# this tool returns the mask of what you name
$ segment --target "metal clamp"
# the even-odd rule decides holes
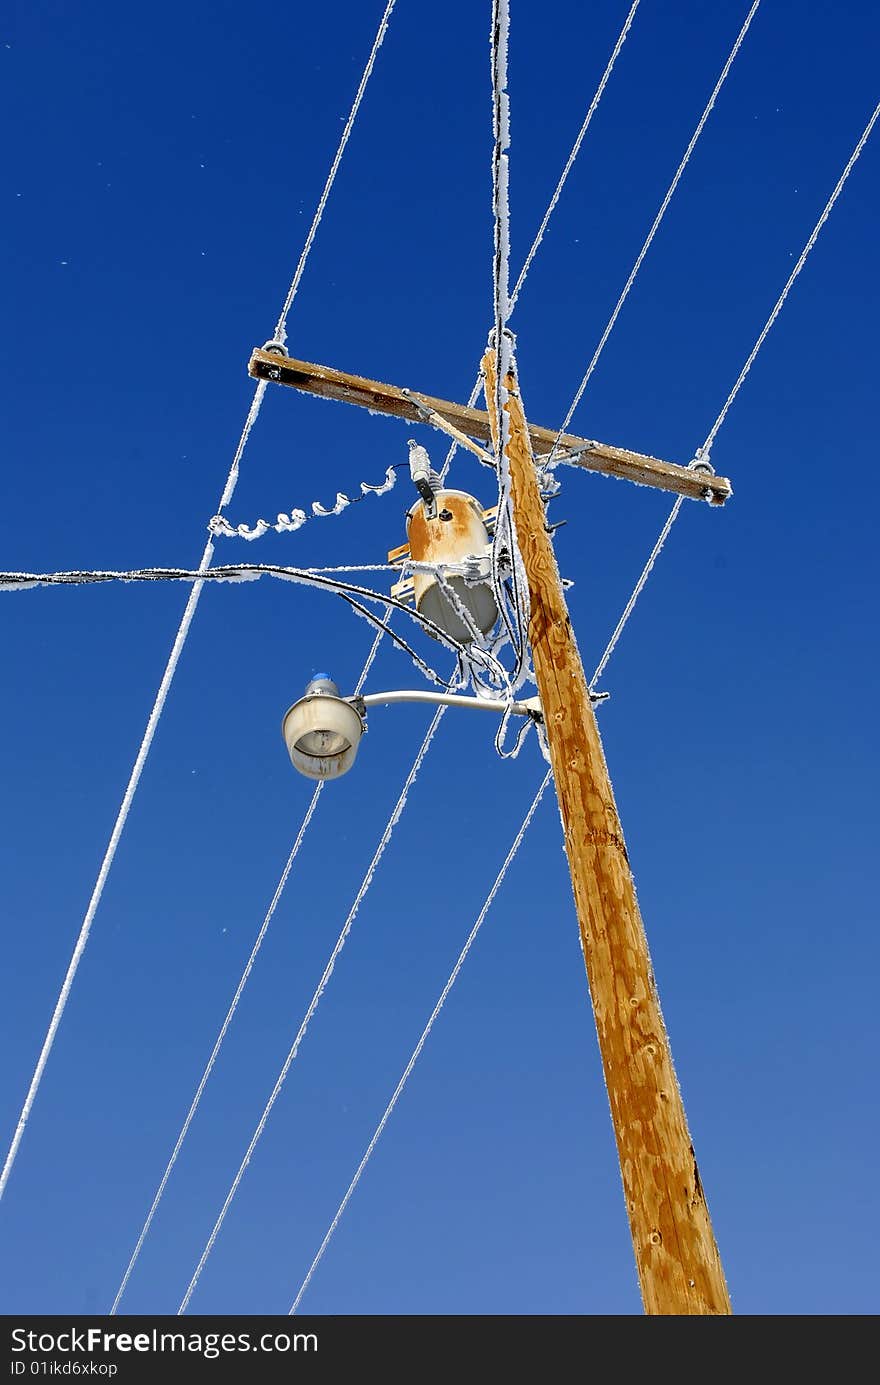
[[[693,459],[687,465],[687,469],[704,473],[713,476],[717,475],[711,462],[708,453],[703,457],[703,448],[698,448]]]

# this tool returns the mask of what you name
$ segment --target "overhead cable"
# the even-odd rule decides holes
[[[406,1085],[440,1012],[443,1007],[511,864],[520,846],[537,808],[552,776],[552,771],[548,770],[534,799],[515,837],[512,845],[473,926],[416,1046],[381,1118],[344,1196],[289,1310],[290,1315],[295,1314],[380,1138]]]
[[[736,39],[680,162],[646,238],[632,268],[557,435],[553,448],[544,465],[551,463],[561,437],[566,432],[643,262],[664,217],[715,103],[759,7],[760,0],[754,0]]]
[[[509,0],[493,0],[490,40],[493,110],[492,196],[494,224],[493,264],[493,340],[496,359],[494,403],[496,434],[497,509],[491,547],[491,576],[496,605],[514,651],[515,667],[509,683],[512,692],[518,690],[527,674],[526,632],[528,624],[528,592],[512,514],[511,485],[507,447],[509,432],[506,379],[513,368],[513,344],[507,325],[511,310],[509,285],[510,216],[509,189],[510,124],[508,78]]]
[[[628,14],[596,91],[590,103],[587,114],[572,148],[521,270],[511,297],[511,313],[516,304],[537,251],[542,242],[553,212],[558,204],[563,189],[579,152],[582,143],[603,94],[620,51],[627,36],[640,0],[635,0]],[[450,447],[440,473],[441,480],[445,478],[459,444],[454,441]],[[479,371],[468,401],[468,407],[474,407],[482,387],[482,378]]]
[[[243,971],[189,1108],[180,1130],[125,1271],[109,1313],[115,1315],[154,1219],[169,1179],[182,1147],[244,990],[314,813],[325,781],[319,781],[315,787],[295,840]]]
[[[707,457],[730,408],[751,368],[758,353],[781,310],[792,286],[802,269],[849,176],[867,141],[880,114],[880,102],[878,102],[812,232],[788,278],[784,287],[746,360],[731,391],[710,430],[700,451],[702,456]]]
[[[675,501],[659,535],[603,653],[589,684],[590,692],[594,690],[606,667],[658,557],[678,516],[683,500],[683,496],[678,496]]]
[[[343,580],[332,573],[337,570],[306,569],[268,564],[229,564],[198,571],[172,568],[153,568],[124,571],[108,570],[78,570],[50,573],[0,572],[0,592],[22,591],[46,586],[93,585],[114,582],[146,582],[179,581],[196,583],[253,581],[265,576],[329,591],[343,598],[376,626],[382,621],[358,603],[366,601],[388,606],[401,612],[458,656],[461,647],[446,631],[418,610],[395,597]],[[387,633],[390,640],[404,650],[432,680],[444,687],[448,683],[426,664],[397,633],[389,628]],[[470,651],[471,657],[491,667],[494,661],[489,653],[475,648]]]
[[[299,260],[274,331],[274,340],[283,345],[287,340],[286,326],[287,318],[300,284],[304,270],[334,182],[380,48],[382,44],[396,0],[388,0],[381,20],[347,120]]]
[[[319,781],[316,785],[268,909],[264,917],[251,952],[237,986],[207,1063],[142,1227],[110,1310],[110,1315],[115,1315],[154,1219],[169,1179],[201,1100],[204,1091],[254,965],[317,806],[325,781]],[[360,693],[375,659],[385,631],[379,628],[364,664],[355,689],[355,696]]]
[[[406,804],[408,794],[421,767],[446,708],[440,705],[435,713],[407,776],[403,787],[381,836],[375,852],[339,935],[245,1153],[192,1277],[177,1311],[178,1315],[185,1313],[251,1158],[262,1135],[276,1100],[303,1041],[308,1027],[331,976],[377,868]]]
[[[37,1063],[0,1176],[0,1195],[2,1199],[67,1001],[130,809],[203,588],[197,581],[190,594],[123,798]],[[286,320],[300,283],[310,251],[383,38],[396,0],[388,1],[308,235],[276,326],[275,339],[282,343],[286,338]],[[265,392],[265,382],[261,381],[257,386],[218,508],[220,518],[231,499],[238,477],[238,469],[247,439],[259,412]],[[200,566],[200,574],[210,566],[214,551],[212,537],[206,546]]]
[[[514,309],[528,273],[544,235],[598,106],[617,59],[631,28],[640,0],[633,0],[632,4],[617,39],[608,62],[580,129],[526,258],[510,298],[510,310]]]
[[[214,554],[213,540],[209,537],[190,592],[136,757],[60,991],[52,1015],[0,1177],[0,1199],[4,1194],[42,1078],[70,993],[129,813],[204,586],[204,581]],[[259,413],[265,391],[265,381],[257,384],[218,507],[221,512],[230,502],[238,477],[239,465],[250,433]]]
[[[712,446],[743,383],[759,351],[776,320],[794,283],[805,263],[880,115],[880,102],[873,112],[818,219],[781,292],[744,363],[735,383],[701,447],[697,450],[695,461],[707,465]],[[590,685],[592,690],[601,676],[642,591],[658,557],[681,510],[683,497],[679,496],[674,502],[598,665]]]
[[[0,572],[0,592],[19,592],[48,586],[93,585],[114,582],[244,582],[266,577],[289,581],[331,592],[346,601],[355,612],[376,626],[384,626],[383,621],[362,603],[371,602],[397,610],[450,650],[469,667],[475,666],[512,692],[516,690],[491,649],[475,642],[466,647],[420,610],[397,597],[343,580],[336,574],[374,570],[433,571],[441,583],[456,564],[433,565],[406,561],[402,568],[389,569],[389,565],[344,565],[326,568],[303,568],[266,564],[239,564],[217,565],[203,572],[174,568],[153,568],[124,571],[110,570],[75,570],[50,573]],[[392,643],[402,650],[430,680],[441,686],[451,686],[398,634],[389,627],[387,634]]]
[[[311,517],[303,509],[293,508],[290,513],[280,512],[274,522],[260,518],[252,525],[241,523],[233,526],[223,515],[215,515],[209,522],[208,529],[213,536],[236,537],[251,541],[262,537],[269,532],[283,533],[296,531],[311,519],[336,516],[353,505],[361,502],[370,495],[383,496],[395,487],[397,476],[396,466],[389,466],[386,470],[385,481],[379,484],[360,483],[361,496],[351,497],[342,492],[337,492],[333,507],[325,507],[319,501],[311,502]]]

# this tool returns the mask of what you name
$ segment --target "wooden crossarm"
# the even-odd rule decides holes
[[[320,397],[359,405],[370,410],[418,422],[425,419],[415,400],[466,434],[481,441],[492,441],[488,412],[350,374],[327,367],[284,356],[275,351],[255,349],[247,369],[253,378],[274,381]],[[733,492],[730,480],[635,452],[565,433],[558,439],[559,450],[574,452],[570,464],[717,505],[723,505]],[[528,428],[535,455],[546,456],[557,441],[555,430],[529,424]]]

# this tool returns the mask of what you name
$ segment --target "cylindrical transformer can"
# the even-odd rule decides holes
[[[419,500],[408,512],[406,523],[410,552],[412,560],[439,565],[456,563],[488,552],[489,538],[480,503],[469,494],[456,490],[438,490],[435,496],[434,517],[428,518],[423,500]],[[458,643],[471,643],[474,635],[433,573],[413,572],[416,608]],[[491,583],[468,584],[461,575],[450,575],[444,579],[454,592],[458,603],[468,612],[476,629],[485,635],[492,629],[499,617]]]

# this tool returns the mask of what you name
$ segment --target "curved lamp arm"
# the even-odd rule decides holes
[[[353,696],[345,700],[362,714],[371,706],[404,702],[423,703],[467,707],[496,712],[502,715],[507,709],[511,714],[528,716],[537,721],[544,721],[540,699],[536,696],[520,701],[509,702],[502,699],[493,699],[457,694],[436,693],[429,690],[400,690]],[[609,692],[591,693],[590,698],[594,704],[606,701],[610,696]]]
[[[400,690],[359,695],[345,700],[359,710],[378,705],[408,702],[468,707],[495,712],[501,714],[507,711],[513,714],[527,716],[537,720],[542,720],[540,699],[536,696],[522,701],[511,702],[499,699],[490,699],[464,695],[436,693],[429,690]]]

